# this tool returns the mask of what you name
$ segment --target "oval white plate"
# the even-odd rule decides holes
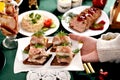
[[[102,13],[100,17],[96,22],[98,22],[102,20],[106,21],[105,22],[104,29],[102,30],[91,30],[89,29],[84,32],[81,33],[74,30],[69,27],[69,23],[65,21],[67,20],[66,19],[70,18],[67,16],[67,15],[72,12],[72,13],[77,14],[78,14],[84,10],[85,9],[91,7],[89,6],[82,6],[78,7],[71,9],[65,13],[64,12],[63,18],[65,18],[61,20],[61,22],[64,28],[68,31],[75,34],[80,35],[93,36],[98,35],[106,31],[109,27],[109,19],[107,15],[103,10]]]
[[[33,32],[29,32],[24,30],[24,29],[21,28],[21,23],[22,19],[26,14],[30,14],[32,12],[40,14],[44,14],[46,17],[51,18],[56,26],[55,28],[52,28],[45,32],[45,35],[49,35],[53,33],[58,29],[60,24],[58,18],[53,14],[47,11],[41,10],[30,10],[32,11],[28,11],[23,13],[19,15],[18,19],[18,23],[20,28],[19,33],[20,33],[26,36],[30,36],[34,33]]]

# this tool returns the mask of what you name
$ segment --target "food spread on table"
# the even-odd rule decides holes
[[[52,37],[52,42],[49,42],[49,38],[46,36],[44,36],[43,32],[47,31],[52,28],[56,28],[56,24],[53,19],[43,14],[41,14],[32,12],[23,16],[21,23],[21,27],[26,31],[35,33],[31,36],[31,38],[29,44],[25,47],[22,53],[27,54],[27,58],[24,58],[23,63],[23,65],[31,65],[29,66],[36,65],[38,66],[43,65],[43,66],[52,58],[53,58],[50,63],[50,66],[69,66],[72,62],[73,59],[77,57],[74,56],[81,50],[77,47],[79,46],[74,46],[74,50],[72,47],[74,44],[71,40],[67,34],[61,31]],[[102,10],[94,7],[89,7],[91,8],[87,8],[78,14],[76,14],[72,13],[68,15],[71,17],[68,22],[70,28],[80,33],[86,32],[88,29],[96,31],[99,30],[103,30],[106,23],[106,22],[104,19],[99,21],[97,21],[100,17],[102,14]],[[0,1],[0,26],[2,26],[2,28],[0,28],[4,33],[5,35],[9,35],[16,34],[18,31],[16,27],[17,25],[16,19],[17,19],[15,14],[16,12],[15,8],[18,7],[10,4],[7,4],[7,5],[2,1]],[[29,0],[29,4],[31,8],[32,5],[37,5],[37,0]],[[70,4],[68,4],[68,7],[64,6],[62,6],[63,9],[67,8],[69,9],[71,8]],[[13,0],[18,4],[19,4],[21,0]],[[79,0],[71,0],[74,2],[72,3],[76,3],[73,1],[81,1]],[[7,25],[11,26],[8,29]],[[65,12],[67,11],[63,11],[61,12]],[[79,58],[78,56],[77,59]],[[9,0],[5,0],[7,1]],[[59,0],[61,1],[63,0]],[[4,27],[3,25],[4,23]],[[53,55],[54,53],[54,57]]]

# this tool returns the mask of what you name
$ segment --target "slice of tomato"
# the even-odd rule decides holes
[[[104,29],[105,21],[103,20],[99,21],[101,22],[96,23],[92,26],[89,28],[92,30],[103,30]]]
[[[90,27],[91,30],[103,30],[105,28],[102,26],[99,26],[95,27]]]
[[[48,27],[49,28],[52,24],[52,19],[47,19],[46,21],[45,19],[44,26],[44,27]]]
[[[106,21],[102,20],[97,24],[105,24],[105,22]]]

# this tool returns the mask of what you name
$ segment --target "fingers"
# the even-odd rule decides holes
[[[86,36],[82,36],[76,35],[71,33],[70,35],[69,33],[69,37],[74,40],[79,41],[85,42],[84,41],[86,38]]]
[[[87,54],[82,56],[82,61],[85,62],[99,62],[98,54],[95,52],[91,52],[93,53]]]

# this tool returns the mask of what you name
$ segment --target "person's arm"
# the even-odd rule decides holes
[[[106,33],[108,34],[103,34],[100,39],[97,40],[97,49],[98,55],[100,62],[116,62],[116,63],[120,62],[120,34],[118,33]]]

